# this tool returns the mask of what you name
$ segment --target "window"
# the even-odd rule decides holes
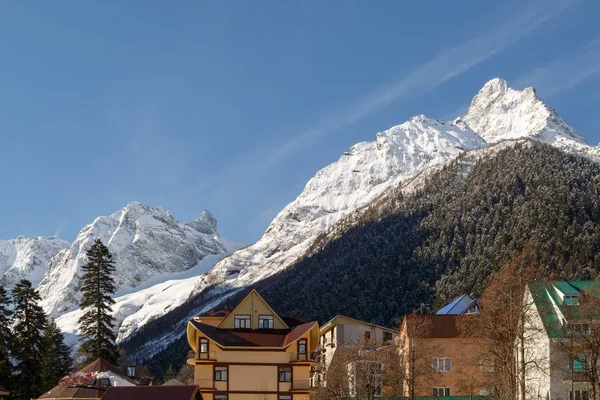
[[[99,384],[100,382],[100,386],[104,387],[108,387],[111,386],[109,378],[101,378]]]
[[[234,318],[234,327],[237,329],[250,329],[251,327],[251,319],[250,315],[235,315]]]
[[[135,377],[135,366],[128,366],[127,369],[127,376],[130,377]]]
[[[437,372],[450,372],[451,370],[451,362],[450,358],[434,358],[432,364],[433,370]]]
[[[369,331],[365,331],[364,334],[364,339],[366,340],[370,340],[371,336],[371,332]]]
[[[228,398],[229,397],[225,394],[216,394],[214,398],[216,400],[227,400]]]
[[[301,354],[306,354],[307,348],[306,348],[307,343],[306,339],[300,339],[298,342],[298,353]]]
[[[433,390],[433,397],[448,396],[450,396],[450,388],[446,387],[434,387]]]
[[[201,338],[200,341],[200,353],[208,353],[208,339],[204,338]]]
[[[226,366],[219,366],[215,367],[215,381],[227,381],[228,369]]]
[[[579,334],[586,335],[590,334],[589,324],[581,324],[577,323],[575,324],[568,324],[568,333],[571,334]]]
[[[383,332],[383,340],[384,342],[391,341],[392,339],[392,333],[390,332]]]
[[[483,372],[495,372],[494,360],[492,359],[482,359],[480,363],[480,371]]]
[[[574,391],[569,391],[569,400],[588,400],[589,396],[588,391],[582,390],[576,390]]]
[[[278,400],[290,400],[293,398],[289,395],[279,395]]]
[[[279,370],[279,382],[291,382],[292,378],[292,371],[291,367],[280,367]]]
[[[578,305],[578,300],[577,296],[573,296],[572,295],[568,296],[565,296],[565,304],[570,305]]]
[[[569,365],[568,367],[569,371],[579,372],[584,371],[587,369],[587,359],[586,355],[582,354],[575,354],[573,358],[569,360]]]
[[[259,329],[273,329],[273,325],[274,321],[272,315],[259,315],[258,319],[258,323]]]

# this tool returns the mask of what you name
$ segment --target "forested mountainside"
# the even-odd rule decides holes
[[[353,221],[343,233],[323,237],[315,252],[285,270],[254,285],[280,315],[309,317],[323,323],[338,313],[390,326],[400,317],[423,304],[435,307],[465,292],[478,296],[492,273],[512,257],[525,249],[538,255],[540,263],[556,273],[557,278],[579,279],[594,275],[599,266],[600,234],[600,166],[586,158],[569,154],[546,145],[526,140],[484,156],[477,152],[467,153],[428,177],[419,189],[403,194],[400,189],[392,190],[373,205],[350,216]],[[204,291],[178,309],[142,328],[136,337],[123,344],[132,355],[138,346],[150,342],[165,330],[172,329],[183,318],[204,303]],[[148,361],[158,375],[171,364],[178,366],[183,364],[189,347],[183,336]],[[215,308],[235,304],[244,293],[238,292]]]

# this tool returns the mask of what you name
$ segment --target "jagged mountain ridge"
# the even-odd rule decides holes
[[[44,277],[37,288],[42,298],[42,306],[50,316],[55,317],[78,307],[81,296],[79,290],[80,286],[81,266],[87,262],[86,252],[97,238],[101,239],[111,252],[117,268],[115,279],[117,290],[133,289],[152,278],[162,274],[184,271],[195,266],[207,255],[224,253],[226,249],[220,240],[215,217],[205,210],[200,218],[181,224],[175,219],[171,213],[159,207],[150,207],[137,202],[132,202],[112,215],[99,217],[80,231],[75,241],[69,247],[62,250],[49,261]]]
[[[588,145],[580,135],[537,97],[534,89],[514,90],[503,79],[493,79],[485,85],[473,99],[466,116],[451,122],[438,121],[421,116],[414,117],[405,123],[378,134],[373,142],[366,142],[355,145],[336,162],[322,169],[309,181],[301,194],[278,214],[261,238],[254,244],[238,251],[221,261],[210,271],[199,279],[194,292],[194,306],[190,313],[207,311],[225,297],[283,270],[311,252],[316,240],[325,235],[340,221],[355,210],[368,206],[387,192],[436,167],[441,166],[467,151],[481,149],[483,154],[508,141],[511,146],[515,140],[528,138],[546,143],[575,154],[581,154],[599,161],[600,151]],[[163,337],[156,336],[141,353],[146,354],[176,338],[176,333],[164,332]],[[182,318],[190,316],[181,314]]]
[[[69,243],[56,237],[45,237],[27,238],[21,236],[10,240],[0,240],[0,284],[6,288],[12,288],[19,280],[24,279],[30,280],[35,287],[43,278],[47,265],[52,258],[62,250],[68,247]]]

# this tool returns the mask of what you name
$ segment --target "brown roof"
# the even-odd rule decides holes
[[[59,384],[53,388],[49,391],[40,396],[39,399],[75,399],[79,398],[86,399],[99,399],[102,397],[106,390],[105,388],[96,387],[76,386],[64,386]]]
[[[202,398],[198,391],[200,389],[195,385],[179,385],[175,386],[158,386],[136,387],[110,387],[106,392],[102,398],[102,400],[162,400],[166,399],[173,400],[185,400],[200,399]]]
[[[425,315],[417,314],[410,314],[406,316],[406,322],[409,334],[409,336],[429,338],[453,338],[465,336],[459,328],[459,318],[465,318],[465,316],[457,315],[445,315],[429,314]],[[477,318],[477,316],[467,316],[470,318]]]
[[[9,393],[4,387],[0,386],[0,395],[7,396],[9,395]]]
[[[261,329],[257,330],[245,329],[220,329],[210,325],[193,320],[189,321],[199,330],[209,338],[222,346],[265,347],[286,347],[298,339],[312,328],[318,322],[312,322],[299,325],[291,329]]]

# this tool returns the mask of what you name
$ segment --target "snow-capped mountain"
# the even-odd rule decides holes
[[[206,303],[203,308],[189,311],[195,313],[201,313],[215,306],[220,298],[274,274],[292,265],[298,258],[306,255],[320,236],[330,234],[333,226],[358,208],[366,207],[388,190],[409,184],[411,179],[452,160],[466,151],[478,150],[481,155],[519,139],[531,139],[545,142],[562,149],[600,159],[600,149],[591,146],[550,107],[538,98],[533,87],[521,91],[510,88],[506,81],[495,78],[486,84],[473,99],[466,116],[447,122],[417,116],[402,124],[377,134],[374,141],[360,143],[352,147],[335,162],[322,169],[309,181],[300,195],[277,215],[263,235],[255,244],[239,250],[223,260],[198,280],[194,293],[203,293]],[[155,338],[157,343],[164,343],[177,337],[169,333],[167,337]],[[154,351],[146,347],[143,352]]]
[[[521,91],[510,88],[505,80],[495,78],[484,85],[477,95],[473,98],[464,121],[487,142],[491,144],[504,140],[528,138],[547,143],[563,149],[576,151],[586,149],[590,147],[583,137],[560,117],[553,108],[541,101],[537,96],[534,88],[527,88]]]
[[[56,237],[39,237],[31,239],[20,236],[15,239],[7,240],[0,240],[0,285],[8,289],[12,288],[20,279],[28,279],[35,287],[42,279],[49,261],[53,257],[62,250],[68,247],[69,243]]]
[[[545,142],[566,150],[598,157],[598,150],[588,145],[583,137],[565,122],[552,108],[541,101],[532,87],[521,91],[510,88],[506,81],[497,78],[488,82],[473,99],[465,117],[449,122],[435,120],[419,115],[402,124],[377,134],[374,141],[360,143],[352,147],[337,161],[320,170],[307,184],[302,193],[276,216],[262,237],[254,244],[238,251],[221,261],[199,283],[196,292],[216,283],[228,288],[242,287],[262,279],[290,265],[309,250],[314,240],[350,212],[370,202],[386,190],[433,166],[448,162],[464,151],[482,148],[501,141],[528,138]]]
[[[101,239],[111,252],[117,268],[115,279],[116,290],[125,290],[135,288],[158,275],[184,271],[196,266],[207,255],[224,253],[226,249],[220,240],[215,217],[205,210],[200,218],[181,224],[168,212],[159,207],[150,207],[137,202],[133,202],[110,216],[97,217],[93,222],[82,229],[71,246],[62,250],[51,259],[43,279],[37,288],[42,298],[42,306],[47,313],[55,317],[78,306],[81,296],[79,291],[80,285],[81,266],[87,263],[86,252],[97,238]]]

